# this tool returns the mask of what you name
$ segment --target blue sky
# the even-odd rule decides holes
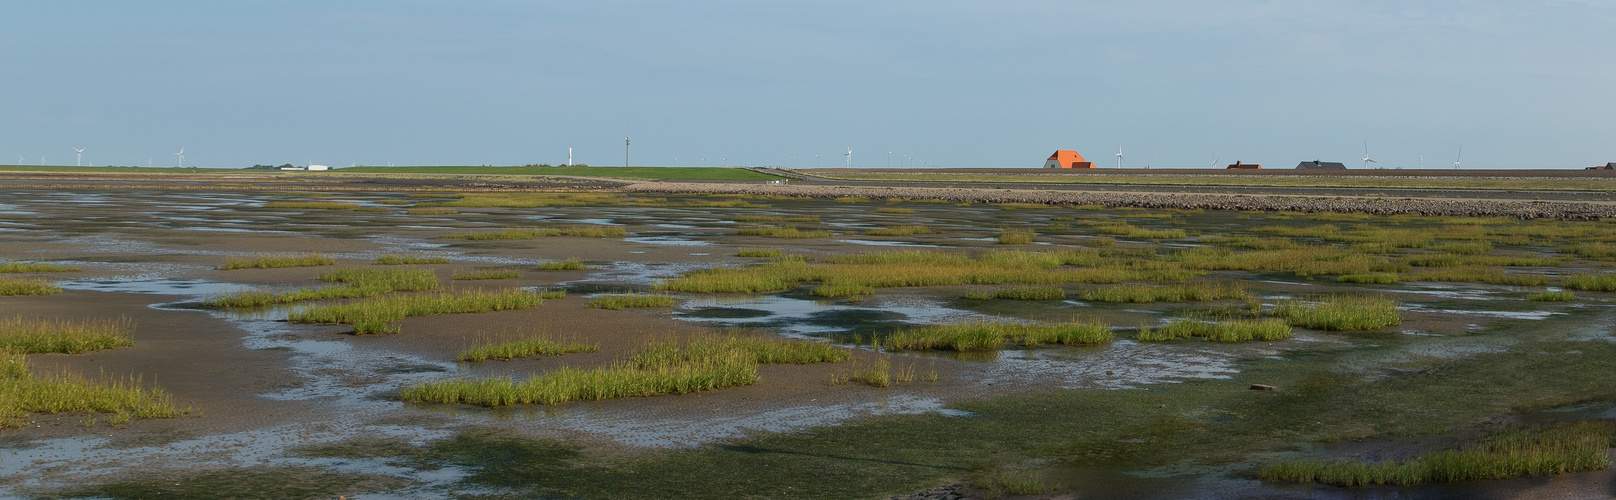
[[[318,2],[12,1],[0,6],[7,27],[0,35],[0,162],[73,164],[73,146],[95,165],[173,165],[177,148],[186,147],[187,164],[229,168],[261,163],[502,165],[563,162],[571,146],[579,163],[622,165],[624,136],[632,136],[635,165],[763,165],[838,166],[850,145],[856,166],[899,166],[903,154],[942,167],[1036,167],[1055,148],[1074,148],[1103,166],[1113,166],[1119,142],[1131,167],[1201,167],[1238,160],[1286,168],[1313,158],[1359,165],[1364,140],[1381,167],[1448,167],[1462,144],[1465,168],[1576,168],[1616,158],[1616,0],[1513,2],[1296,1],[760,2]]]

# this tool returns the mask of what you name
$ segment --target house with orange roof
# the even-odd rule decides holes
[[[1074,150],[1058,150],[1048,158],[1044,164],[1044,168],[1095,168],[1094,164],[1085,159]]]

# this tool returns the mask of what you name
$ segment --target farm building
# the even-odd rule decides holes
[[[1092,162],[1089,162],[1074,150],[1058,150],[1048,158],[1044,164],[1044,168],[1095,168]]]
[[[1595,166],[1587,167],[1584,169],[1591,170],[1616,170],[1616,162],[1610,162],[1602,166]]]
[[[1324,162],[1316,160],[1311,162],[1304,161],[1299,163],[1296,169],[1328,169],[1333,170],[1346,169],[1346,167],[1343,163],[1337,162]]]
[[[1226,169],[1261,169],[1260,164],[1245,164],[1239,161],[1236,162],[1236,163],[1228,165]]]

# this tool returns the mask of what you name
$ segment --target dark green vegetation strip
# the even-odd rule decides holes
[[[532,175],[556,175],[640,179],[693,179],[716,180],[774,180],[780,177],[737,168],[709,167],[559,167],[528,167],[436,166],[430,167],[418,166],[414,167],[354,167],[338,169],[344,173],[416,173],[461,174]]]
[[[1381,484],[1407,485],[1430,482],[1446,482],[1540,476],[1605,469],[1612,465],[1608,453],[1616,443],[1616,435],[1610,422],[1590,421],[1550,426],[1538,429],[1516,429],[1490,437],[1482,442],[1452,450],[1429,453],[1405,461],[1372,463],[1360,461],[1307,461],[1275,464],[1261,470],[1259,476],[1266,481],[1287,482],[1313,482],[1350,486]]]
[[[274,467],[270,468],[237,468],[203,471],[190,471],[178,474],[158,474],[134,480],[67,490],[60,495],[69,498],[87,497],[125,499],[176,498],[281,499],[303,499],[349,497],[369,493],[386,491],[407,486],[409,481],[401,478],[372,474],[348,474],[327,472],[315,467]]]
[[[335,259],[321,254],[311,252],[303,254],[262,254],[245,257],[232,258],[216,268],[221,270],[258,269],[299,267],[312,267],[336,264]]]
[[[585,304],[589,307],[612,310],[621,310],[627,308],[662,308],[674,306],[676,301],[673,297],[664,295],[628,294],[626,295],[605,295],[593,298]]]

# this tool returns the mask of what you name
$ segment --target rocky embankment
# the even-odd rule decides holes
[[[1616,216],[1616,205],[1606,203],[1525,201],[1476,199],[1391,198],[1370,196],[1352,197],[1330,197],[1274,194],[1236,195],[1194,193],[1144,193],[1061,191],[1047,190],[895,187],[658,182],[633,184],[621,189],[638,193],[699,193],[792,196],[820,198],[859,197],[874,199],[930,199],[954,202],[991,203],[1035,203],[1061,205],[1094,205],[1120,207],[1260,211],[1343,212],[1389,215],[1394,214],[1416,214],[1432,216],[1500,216],[1528,219],[1595,220]]]

